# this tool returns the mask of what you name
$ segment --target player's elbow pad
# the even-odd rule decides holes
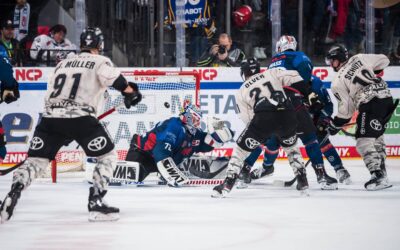
[[[113,82],[112,87],[120,91],[121,92],[123,92],[128,86],[128,84],[126,80],[122,75],[121,73],[120,76]]]

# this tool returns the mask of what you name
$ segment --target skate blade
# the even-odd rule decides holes
[[[113,213],[105,214],[98,212],[94,211],[96,212],[91,211],[93,212],[89,212],[89,216],[88,221],[91,222],[107,222],[116,221],[120,219],[119,213]]]
[[[393,187],[394,186],[390,184],[387,184],[383,185],[370,185],[366,187],[366,190],[370,191],[374,191],[381,190]]]
[[[338,190],[338,186],[337,183],[335,184],[327,185],[325,184],[321,185],[321,190]]]
[[[211,195],[212,198],[225,198],[227,193],[227,192],[223,190],[222,193],[220,193],[217,191],[213,190],[213,193]]]
[[[303,189],[305,190],[299,190],[301,198],[302,197],[309,197],[310,195],[308,191],[308,189]]]
[[[348,178],[339,182],[342,184],[349,185],[351,185],[353,183],[351,179],[352,178]]]
[[[243,181],[239,181],[236,187],[238,189],[244,189],[248,188],[248,184],[244,183]]]

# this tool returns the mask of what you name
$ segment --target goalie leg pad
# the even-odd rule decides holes
[[[180,186],[189,182],[190,181],[188,177],[183,173],[180,171],[171,157],[169,157],[165,159],[158,162],[157,161],[157,166],[158,170],[162,176],[167,182],[170,186]]]

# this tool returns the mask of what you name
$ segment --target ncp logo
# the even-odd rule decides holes
[[[200,80],[212,80],[216,78],[218,74],[218,71],[215,69],[211,68],[209,69],[205,69],[193,70],[193,72],[198,73],[200,76]]]
[[[324,80],[328,75],[328,70],[323,68],[319,69],[315,69],[313,72],[313,76],[314,75],[318,77],[322,80]]]
[[[43,75],[42,71],[39,69],[16,69],[15,77],[17,81],[38,81]]]

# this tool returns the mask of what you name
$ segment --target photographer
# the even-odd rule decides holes
[[[242,50],[233,45],[231,37],[227,33],[223,33],[219,35],[218,44],[211,45],[211,48],[207,49],[198,61],[197,66],[202,67],[229,67],[240,66],[241,60],[245,59],[245,55]]]

